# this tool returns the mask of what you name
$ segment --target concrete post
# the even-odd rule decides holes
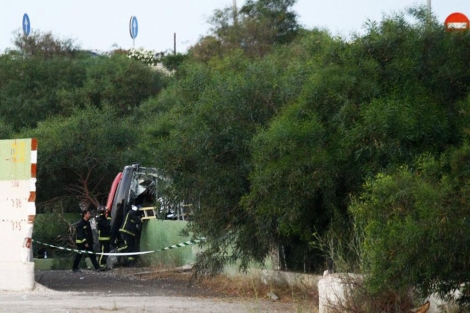
[[[36,193],[36,178],[37,144],[36,139],[18,139],[14,140],[0,140],[0,246],[2,250],[0,257],[0,290],[20,291],[34,289],[34,264],[31,249],[31,240],[34,220],[36,213],[35,203]]]

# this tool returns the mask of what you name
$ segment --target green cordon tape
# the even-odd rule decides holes
[[[203,238],[199,239],[188,241],[174,245],[157,250],[151,252],[165,251],[163,250],[166,250],[175,249],[187,246],[192,245],[196,243],[198,243],[205,240],[206,239]]]
[[[58,246],[53,245],[45,243],[32,239],[32,243],[33,242],[46,246],[61,250],[79,253],[82,254],[93,254],[97,255],[118,256],[122,256],[139,255],[152,253],[167,250],[175,249],[195,244],[201,242],[205,240],[204,238],[197,239],[188,241],[156,250],[150,251],[137,252],[121,253],[103,253],[85,250],[79,250]]]

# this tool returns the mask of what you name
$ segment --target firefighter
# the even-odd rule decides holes
[[[123,252],[137,252],[137,247],[136,243],[139,237],[142,224],[141,220],[139,215],[137,206],[132,205],[131,210],[129,210],[124,221],[123,225],[119,231],[121,234],[124,244],[117,250]],[[136,260],[135,255],[131,255],[127,257],[128,265],[134,265]]]
[[[76,225],[76,243],[78,250],[83,250],[93,252],[91,253],[85,253],[85,258],[87,255],[90,259],[96,271],[102,270],[99,265],[96,259],[93,249],[93,237],[90,222],[89,220],[91,216],[89,209],[85,209],[80,212],[82,217]],[[81,252],[76,254],[73,263],[73,272],[80,272],[79,265],[81,260],[82,254]]]
[[[111,217],[107,215],[107,210],[105,206],[99,206],[97,210],[97,215],[95,219],[97,224],[98,234],[98,238],[100,245],[100,253],[107,253],[110,251],[111,223]],[[102,254],[99,257],[98,262],[101,268],[108,269],[107,264],[107,256]]]

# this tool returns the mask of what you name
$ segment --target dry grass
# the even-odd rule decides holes
[[[200,278],[196,280],[192,280],[192,273],[189,271],[159,269],[152,267],[151,273],[145,272],[148,279],[167,279],[187,281],[189,285],[192,284],[202,287],[222,296],[232,297],[257,300],[261,299],[265,300],[269,299],[283,303],[289,303],[296,307],[296,312],[318,312],[318,292],[317,288],[312,288],[293,286],[286,284],[265,284],[259,277],[255,277],[244,275],[229,277],[230,276],[220,275]],[[279,298],[275,300],[267,294],[273,294]]]
[[[154,265],[150,268],[136,268],[134,273],[127,273],[132,275],[143,276],[147,279],[170,280],[175,280],[184,281],[190,284],[201,287],[214,293],[220,296],[234,297],[242,299],[255,300],[269,300],[292,304],[296,312],[310,312],[314,313],[318,312],[318,290],[316,287],[296,286],[291,286],[286,283],[263,283],[260,277],[247,275],[229,276],[223,275],[199,277],[195,281],[190,268],[173,268],[169,269],[168,266],[162,266]],[[275,300],[267,294],[274,294],[279,298]],[[132,270],[127,267],[126,271]]]
[[[219,293],[244,299],[269,299],[284,303],[289,303],[296,307],[296,312],[318,312],[318,294],[317,289],[300,288],[300,287],[284,285],[268,285],[263,283],[260,278],[254,277],[242,276],[228,277],[224,275],[219,275],[214,277],[206,277],[199,283],[203,286]],[[268,294],[273,294],[279,298],[276,300],[272,299]]]

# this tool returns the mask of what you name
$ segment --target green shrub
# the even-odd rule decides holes
[[[71,253],[69,252],[60,250],[37,243],[40,242],[56,246],[71,248],[74,248],[73,231],[72,223],[78,221],[79,217],[75,214],[45,213],[36,215],[34,224],[32,237],[34,241],[33,248],[33,253],[34,257],[44,257],[44,250],[47,250],[48,257],[56,257],[68,255]]]

